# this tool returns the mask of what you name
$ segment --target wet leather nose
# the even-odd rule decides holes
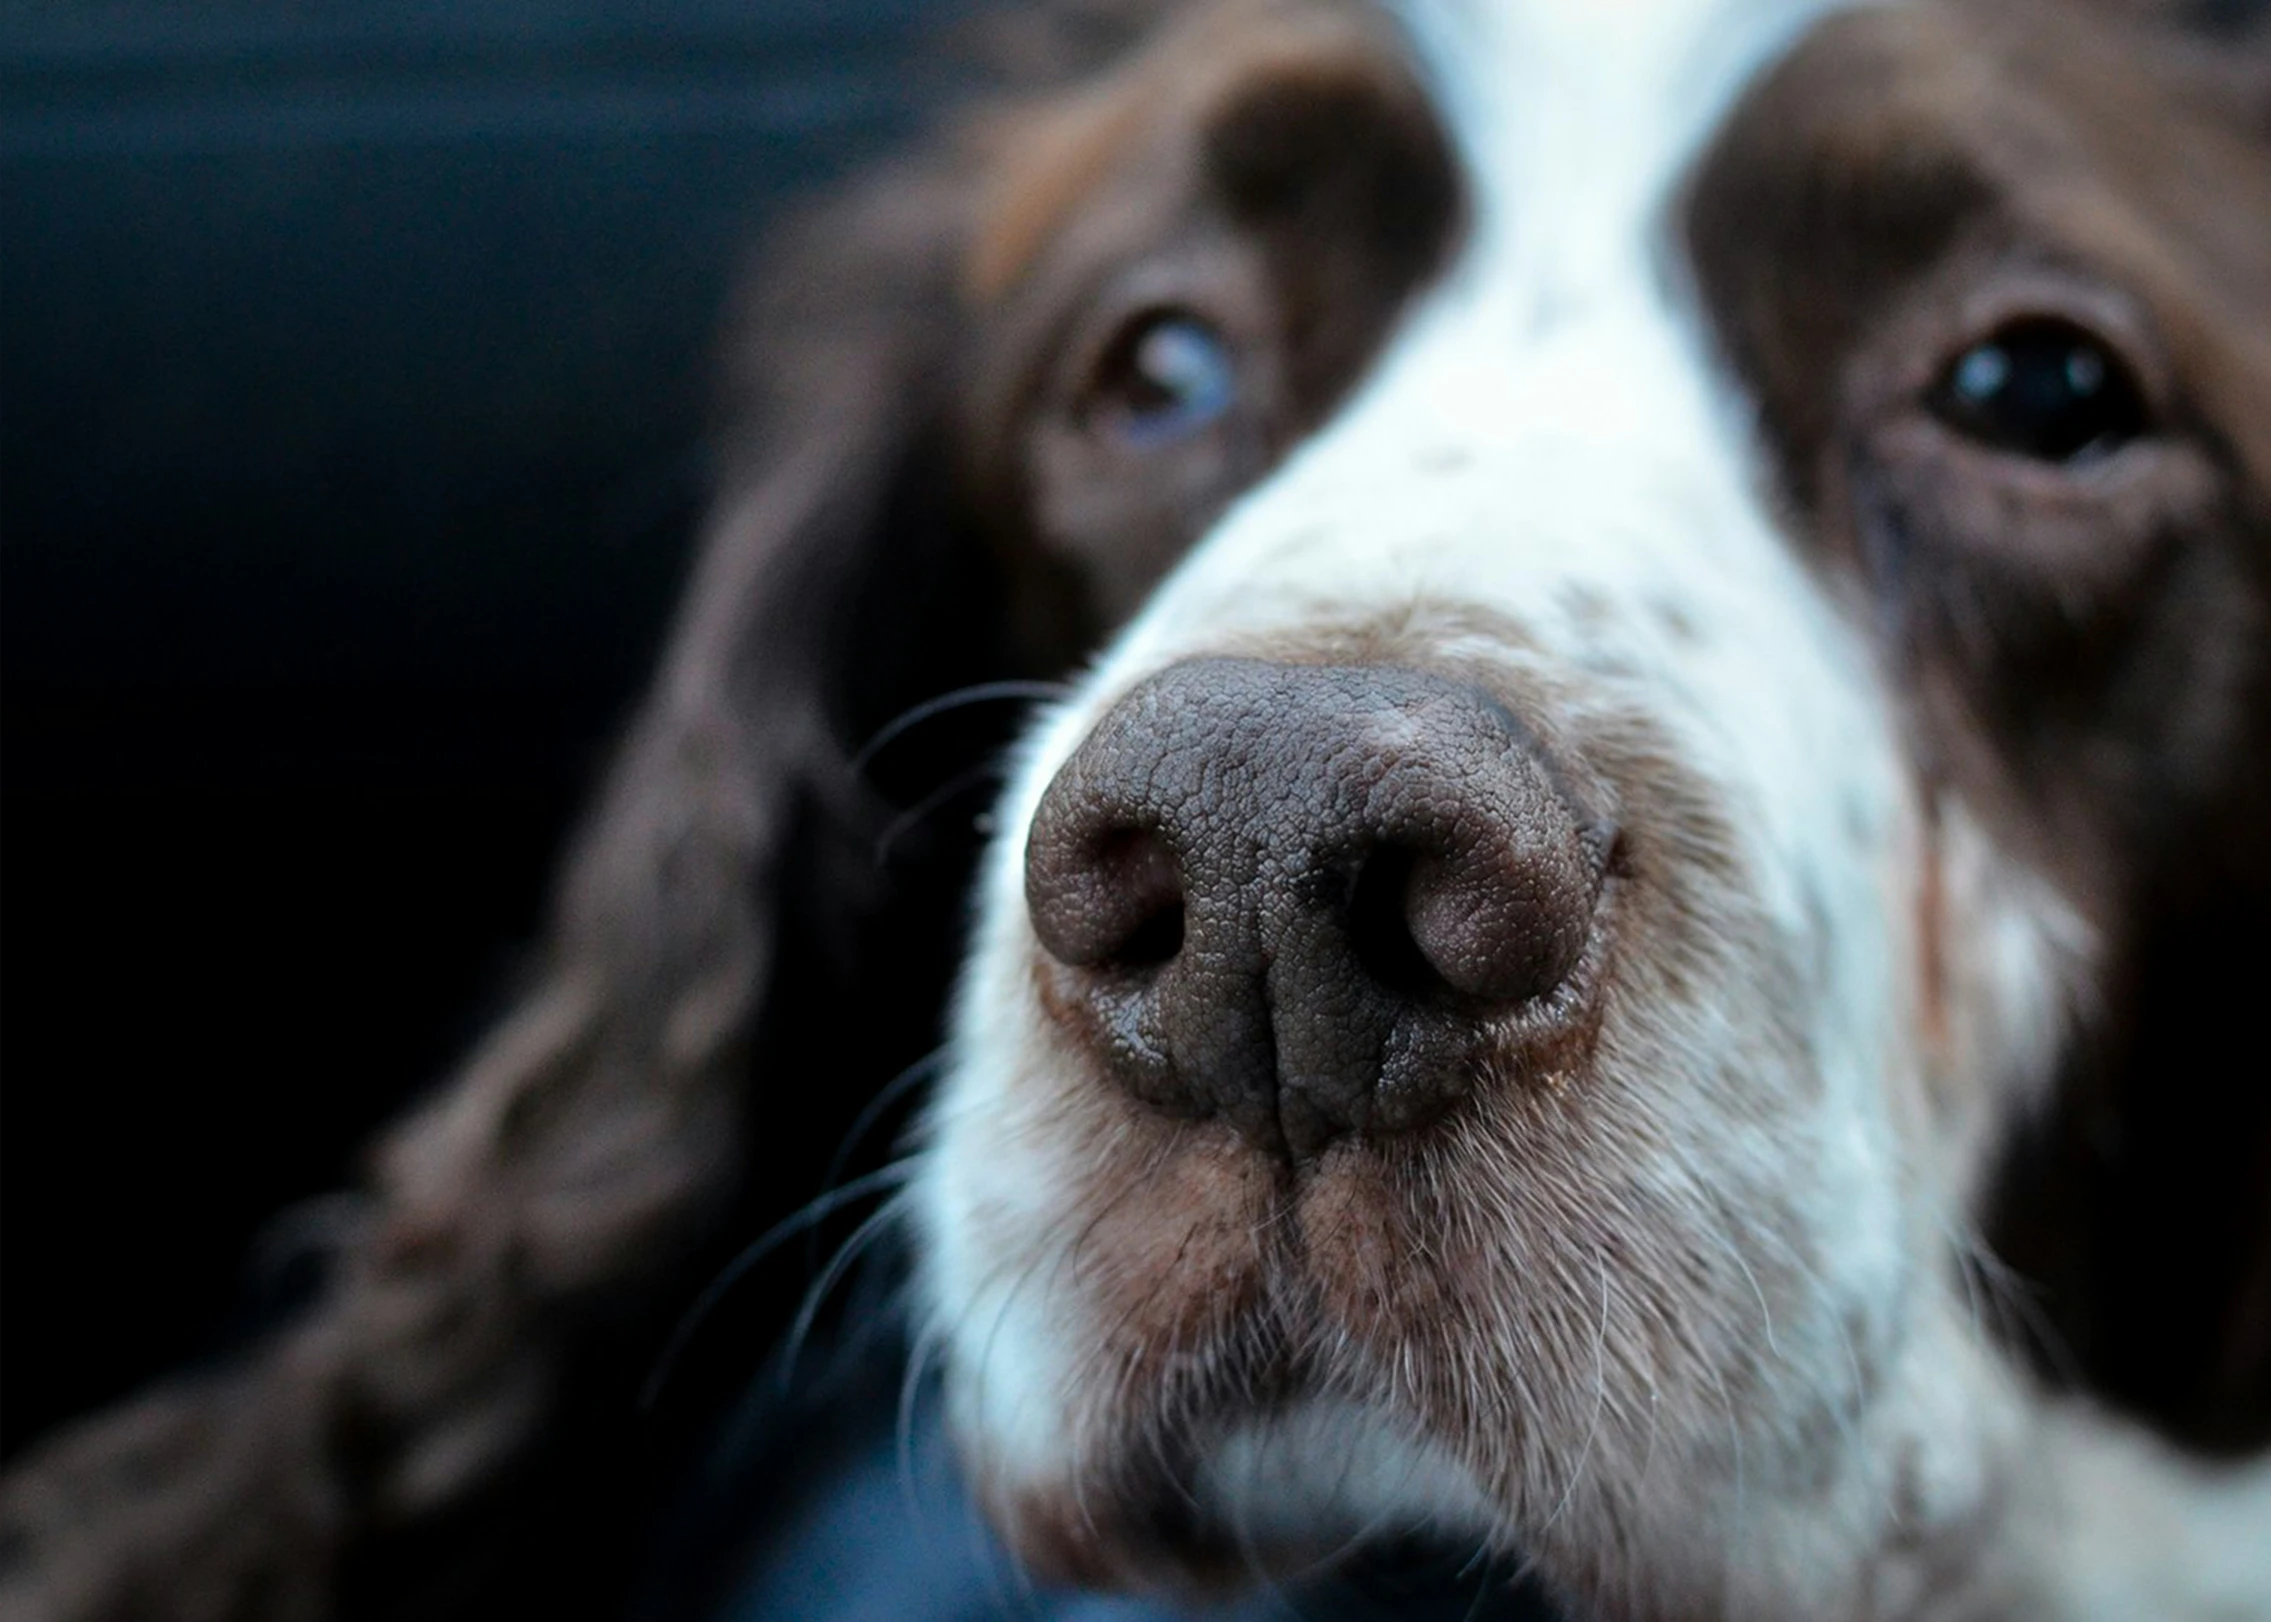
[[[1421,670],[1208,659],[1173,665],[1132,690],[1104,716],[1048,786],[1028,833],[1025,880],[1031,921],[1105,1073],[1136,1096],[1176,1115],[1220,1115],[1269,1152],[1305,1160],[1343,1134],[1406,1131],[1435,1119],[1471,1087],[1496,1020],[1554,994],[1579,963],[1592,932],[1606,839],[1563,795],[1521,726],[1483,691]]]

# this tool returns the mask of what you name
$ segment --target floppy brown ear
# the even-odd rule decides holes
[[[814,1066],[760,1016],[789,976],[799,990],[856,976],[876,905],[876,808],[849,768],[858,740],[904,704],[996,670],[982,542],[963,517],[942,426],[957,338],[955,290],[967,186],[959,172],[897,174],[806,223],[744,312],[723,484],[666,658],[558,887],[554,920],[534,983],[459,1074],[387,1137],[321,1297],[303,1319],[229,1369],[149,1395],[52,1441],[0,1488],[0,1611],[20,1618],[315,1618],[346,1609],[431,1616],[480,1602],[459,1570],[438,1590],[417,1585],[421,1556],[509,1563],[504,1516],[467,1535],[447,1530],[512,1498],[538,1442],[560,1458],[563,1403],[621,1415],[720,1223],[770,1154],[799,1173],[778,1195],[802,1201],[821,1175],[797,1116],[817,1091],[838,1116],[886,1076],[862,1068],[887,1042],[861,1029]],[[545,1549],[547,1567],[577,1571],[573,1541]],[[511,1610],[536,1601],[524,1571]]]

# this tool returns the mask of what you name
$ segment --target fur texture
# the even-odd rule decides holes
[[[1068,9],[1007,41],[987,108],[776,243],[730,342],[726,476],[671,651],[566,874],[542,973],[464,1072],[386,1142],[321,1302],[244,1362],[62,1436],[0,1486],[0,1595],[12,1617],[305,1618],[467,1606],[466,1567],[517,1558],[495,1530],[644,1366],[718,1237],[763,1211],[744,1193],[814,1154],[785,1097],[831,1071],[856,1099],[937,1016],[963,917],[955,862],[893,887],[868,858],[892,815],[853,764],[861,743],[920,701],[973,682],[1079,676],[1016,756],[913,1199],[926,1319],[975,1479],[1016,1546],[1040,1566],[1137,1585],[1234,1580],[1389,1527],[1520,1549],[1577,1609],[1611,1617],[2195,1617],[2271,1615],[2271,1473],[2242,1457],[2271,1439],[2271,1109],[2247,1056],[2270,933],[2271,681],[2271,43],[2247,6],[1483,5],[1224,0]],[[1133,683],[1193,655],[1445,670],[1495,696],[1622,831],[1606,929],[1568,986],[1582,1040],[1541,1069],[1511,1033],[1462,1108],[1425,1134],[1344,1143],[1292,1180],[1224,1135],[1135,1106],[1053,1011],[1021,888],[1024,830],[1055,769]],[[1926,407],[1967,344],[2043,315],[2093,333],[2138,386],[2145,428],[2081,473],[1983,447]],[[1233,404],[1187,436],[1125,433],[1125,335],[1161,310],[1201,314],[1236,362]]]

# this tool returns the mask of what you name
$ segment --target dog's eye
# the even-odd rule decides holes
[[[1237,368],[1228,343],[1214,327],[1186,310],[1154,310],[1129,322],[1106,349],[1090,387],[1086,414],[1091,422],[1138,450],[1156,449],[1191,437],[1213,425],[1231,409],[1238,397]]]
[[[1989,447],[2045,461],[2072,464],[2107,454],[2145,431],[2147,414],[2142,391],[2131,371],[2106,343],[2076,324],[2049,316],[2014,321],[1962,352],[1935,385],[1927,402],[1946,425]]]

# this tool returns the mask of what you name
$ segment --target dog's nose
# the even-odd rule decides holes
[[[1586,953],[1610,838],[1571,804],[1517,720],[1481,690],[1410,668],[1306,666],[1212,658],[1174,665],[1136,687],[1105,715],[1047,788],[1028,834],[1025,891],[1038,940],[1058,965],[1049,1005],[1075,1022],[1115,1081],[1172,1114],[1222,1115],[1253,1143],[1300,1161],[1344,1133],[1381,1134],[1425,1125],[1466,1092],[1508,1042],[1553,1026],[1555,995]]]

